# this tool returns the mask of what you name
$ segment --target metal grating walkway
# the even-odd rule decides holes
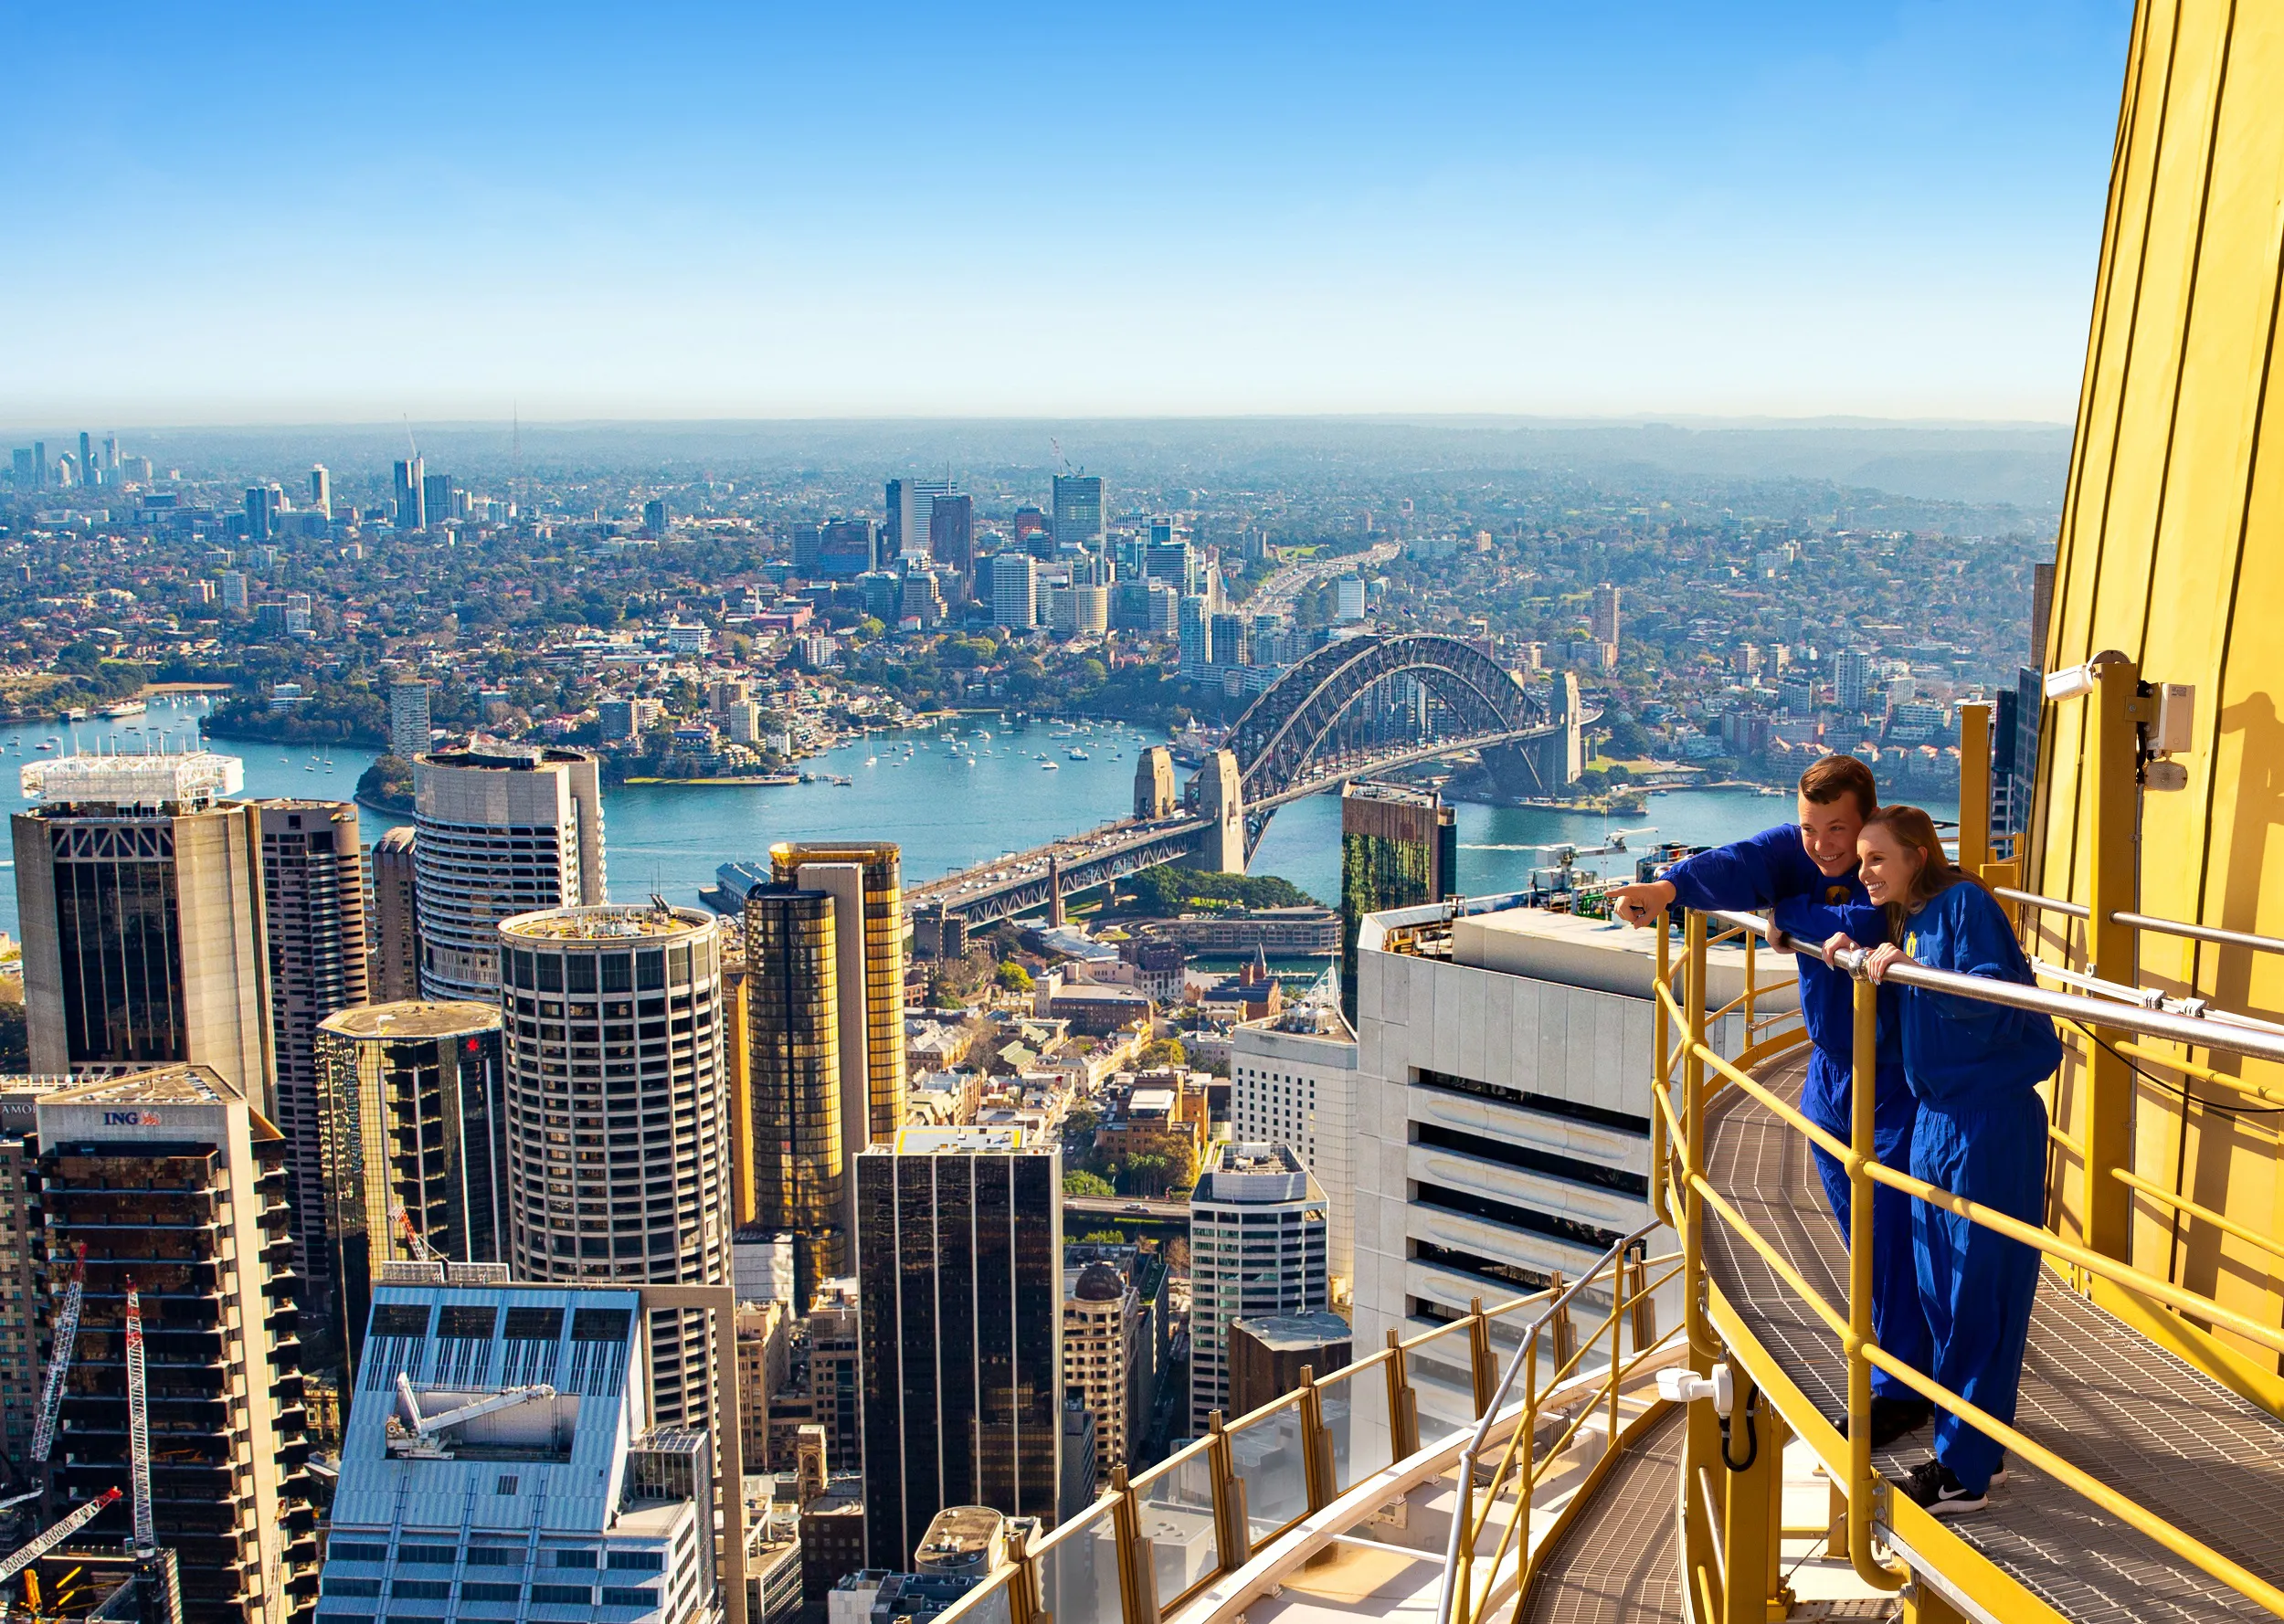
[[[1676,1547],[1677,1484],[1686,1438],[1686,1412],[1676,1408],[1623,1451],[1593,1497],[1547,1556],[1531,1589],[1525,1619],[1532,1624],[1675,1624],[1681,1620],[1680,1566]]]
[[[2049,1449],[2273,1583],[2284,1583],[2284,1426],[2045,1274],[2040,1281],[2016,1424]],[[1990,1509],[1947,1525],[2065,1617],[2088,1624],[2266,1618],[2265,1612],[2064,1488],[2010,1459],[2010,1482],[1993,1490]],[[1712,1180],[1811,1285],[1836,1304],[1845,1302],[1845,1246],[1811,1167],[1806,1140],[1733,1088],[1708,1109],[1708,1163]],[[1742,1239],[1708,1213],[1705,1244],[1708,1271],[1725,1297],[1829,1419],[1845,1415],[1845,1367],[1836,1341]],[[1774,1063],[1760,1075],[1771,1091],[1796,1102],[1804,1073],[1804,1057]],[[1877,1459],[1890,1475],[1927,1457],[1931,1437],[1924,1429]]]

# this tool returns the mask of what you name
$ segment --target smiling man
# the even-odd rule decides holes
[[[1612,894],[1616,917],[1641,929],[1662,924],[1671,908],[1768,910],[1776,924],[1809,950],[1797,954],[1803,1023],[1813,1048],[1801,1108],[1812,1121],[1845,1141],[1851,1134],[1850,1090],[1854,1038],[1852,986],[1848,975],[1824,963],[1820,945],[1837,931],[1866,944],[1885,940],[1885,915],[1870,903],[1857,873],[1857,837],[1877,804],[1876,781],[1867,766],[1850,756],[1830,755],[1813,764],[1798,781],[1797,822],[1686,859],[1660,880],[1618,888]],[[1916,1285],[1909,1197],[1883,1186],[1875,1193],[1873,1219],[1874,1331],[1879,1345],[1917,1369],[1928,1369],[1933,1349]],[[1905,1079],[1890,988],[1880,992],[1875,1115],[1875,1147],[1881,1162],[1908,1172],[1917,1107]],[[1879,1448],[1927,1423],[1931,1412],[1927,1403],[1890,1375],[1874,1372],[1873,1443]],[[1839,1161],[1812,1145],[1817,1170],[1844,1238],[1849,1230],[1851,1186]]]

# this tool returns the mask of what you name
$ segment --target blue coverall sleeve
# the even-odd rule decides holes
[[[1865,903],[1827,904],[1803,897],[1792,897],[1778,902],[1771,912],[1772,922],[1798,942],[1819,946],[1835,933],[1844,933],[1861,946],[1872,946],[1887,940],[1887,923],[1885,910]]]
[[[1806,861],[1795,826],[1779,826],[1743,840],[1701,852],[1676,864],[1663,876],[1675,886],[1676,905],[1695,910],[1736,909],[1767,906],[1798,887],[1797,866]]]
[[[2033,985],[2036,980],[2002,911],[1981,888],[1962,882],[1956,913],[1940,957],[1946,962],[1932,964],[1928,967],[2019,985]],[[2010,1007],[1946,994],[1925,994],[1927,1008],[1940,1019],[1956,1025],[1991,1030],[2015,1022],[2021,1014]]]

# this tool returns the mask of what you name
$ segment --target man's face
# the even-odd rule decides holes
[[[1803,849],[1823,874],[1835,878],[1847,874],[1857,864],[1857,839],[1863,827],[1863,817],[1854,794],[1843,794],[1828,803],[1814,803],[1803,796],[1797,798],[1798,819]]]

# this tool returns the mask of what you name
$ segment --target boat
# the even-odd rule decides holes
[[[798,785],[801,780],[798,775],[791,773],[754,775],[744,781],[749,784],[766,786],[783,786]]]
[[[147,701],[138,699],[131,699],[99,707],[95,713],[99,717],[115,719],[142,715],[148,711]]]
[[[53,740],[48,740],[38,743],[36,746],[36,750],[43,752],[55,751],[58,747],[57,742]]]
[[[862,765],[867,767],[871,767],[876,765],[877,760],[876,755],[868,754]]]
[[[853,784],[853,780],[851,776],[837,775],[830,777],[830,783],[837,787],[851,787]]]
[[[1060,764],[1051,761],[1046,761],[1042,764],[1042,770],[1052,771],[1059,770]]]
[[[1092,759],[1084,749],[1073,746],[1067,754],[1068,759],[1075,761],[1084,761]]]

